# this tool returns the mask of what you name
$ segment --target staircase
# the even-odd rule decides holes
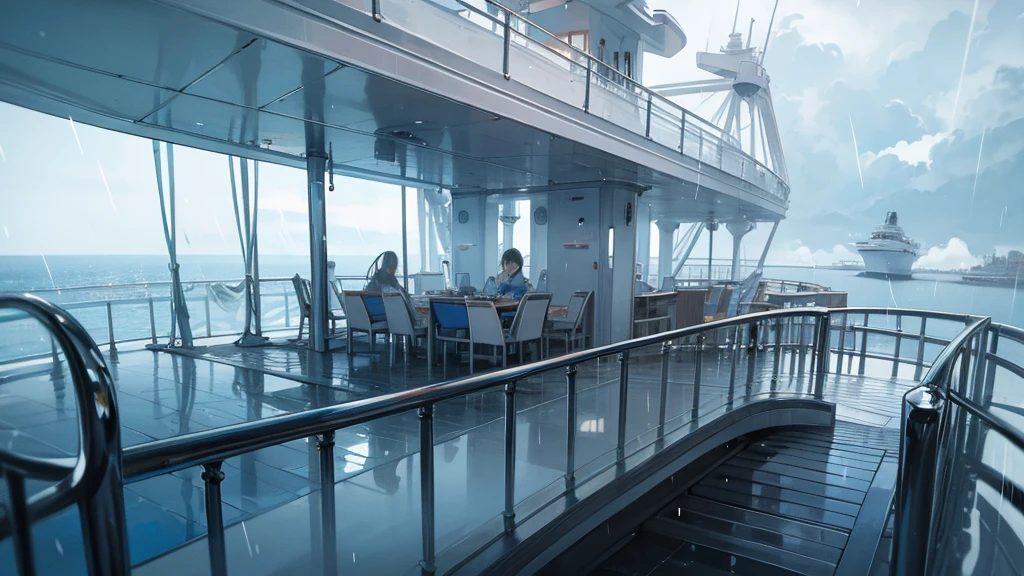
[[[755,574],[759,576],[802,574],[820,576],[836,574],[846,551],[854,538],[878,538],[883,523],[875,520],[878,511],[861,515],[869,489],[891,489],[889,476],[876,474],[884,462],[891,462],[895,457],[891,443],[853,442],[854,437],[876,436],[881,429],[838,422],[835,432],[783,431],[756,441],[709,473],[673,503],[641,525],[629,541],[590,573],[595,576]]]

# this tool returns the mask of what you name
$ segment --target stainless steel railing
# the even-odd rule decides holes
[[[31,528],[31,523],[75,504],[79,505],[88,573],[92,575],[126,575],[130,570],[122,485],[120,432],[116,396],[111,376],[93,340],[79,323],[63,310],[37,297],[0,295],[0,311],[13,310],[30,316],[50,333],[64,354],[79,406],[79,438],[77,456],[73,458],[41,458],[0,448],[0,477],[6,480],[11,508],[0,516],[0,535],[13,534],[15,557],[20,574],[29,576],[35,573]],[[50,486],[31,496],[26,493],[26,483],[29,479],[52,482]]]

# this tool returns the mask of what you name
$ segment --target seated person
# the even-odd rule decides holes
[[[400,284],[395,275],[398,265],[398,258],[396,253],[391,251],[383,252],[374,263],[375,266],[379,264],[379,268],[372,274],[364,289],[369,292],[404,292],[403,286]]]
[[[522,272],[522,268],[524,261],[520,252],[513,248],[506,251],[503,255],[501,261],[504,273],[508,278],[497,287],[497,295],[507,298],[519,300],[528,290],[528,284]]]

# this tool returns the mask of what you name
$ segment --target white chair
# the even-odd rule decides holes
[[[390,362],[394,363],[394,352],[395,338],[400,337],[405,338],[404,355],[408,361],[410,347],[414,345],[417,338],[425,338],[427,334],[427,328],[425,323],[417,321],[414,310],[404,293],[395,292],[382,294],[388,329],[391,337],[391,349]]]
[[[537,343],[535,358],[542,356],[543,348],[542,341],[545,322],[551,299],[551,293],[528,293],[521,299],[509,330],[505,331],[502,326],[500,317],[492,302],[488,300],[475,300],[467,299],[466,304],[469,323],[470,347],[470,372],[474,373],[475,344],[491,345],[495,348],[495,364],[497,351],[500,347],[502,354],[502,367],[507,367],[507,348],[509,344],[520,344],[520,357],[524,357],[525,345],[533,342]]]
[[[344,305],[347,315],[347,327],[348,331],[347,350],[350,358],[353,352],[353,332],[362,332],[368,335],[370,351],[374,350],[375,337],[382,334],[386,336],[389,328],[387,321],[373,321],[363,298],[364,292],[343,291],[343,298]],[[379,294],[371,294],[379,297]]]
[[[573,294],[569,301],[568,309],[565,319],[552,320],[548,324],[548,329],[546,333],[547,345],[550,350],[550,339],[554,336],[562,335],[566,352],[575,351],[577,340],[582,340],[585,348],[585,330],[584,321],[593,293],[589,291],[578,291]]]

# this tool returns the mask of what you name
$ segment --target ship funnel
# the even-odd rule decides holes
[[[897,214],[894,210],[893,212],[887,212],[886,220],[886,224],[892,226],[898,226],[898,218]]]

